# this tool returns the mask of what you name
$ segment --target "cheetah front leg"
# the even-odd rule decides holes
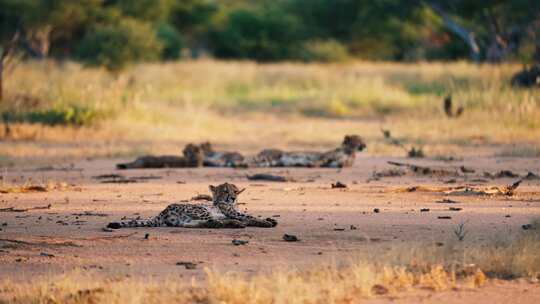
[[[230,219],[221,219],[219,220],[212,219],[208,220],[198,220],[182,223],[180,227],[189,228],[198,228],[221,229],[226,228],[239,229],[247,227],[244,223],[238,220]]]
[[[252,217],[243,221],[246,225],[247,226],[254,227],[267,228],[271,228],[277,226],[277,221],[271,218],[263,219],[265,220]]]

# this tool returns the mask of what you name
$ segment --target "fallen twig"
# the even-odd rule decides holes
[[[0,212],[26,212],[30,210],[35,210],[50,209],[52,205],[50,204],[46,206],[41,206],[29,208],[23,209],[16,209],[15,207],[1,208],[0,207]]]
[[[59,246],[76,247],[83,247],[83,246],[70,241],[66,242],[53,243],[45,242],[31,242],[13,239],[0,238],[0,242],[6,242],[24,245],[31,246],[55,246],[61,247]]]
[[[456,171],[448,170],[440,168],[433,168],[425,166],[421,166],[407,163],[403,163],[391,161],[386,162],[391,165],[402,167],[406,167],[411,171],[417,174],[428,175],[451,176],[457,176],[460,174]]]
[[[268,174],[264,173],[261,173],[257,174],[249,175],[246,177],[250,180],[262,180],[266,181],[283,182],[292,181],[292,179],[283,176]]]

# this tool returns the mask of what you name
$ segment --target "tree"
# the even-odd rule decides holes
[[[423,1],[440,15],[448,29],[453,32],[469,45],[473,59],[479,60],[484,49],[484,57],[490,62],[500,62],[511,54],[515,54],[524,41],[529,40],[534,41],[534,33],[540,21],[540,2],[532,0],[519,0],[507,1],[501,0],[481,1],[454,0],[450,1]]]
[[[114,24],[98,24],[92,27],[86,34],[75,51],[77,58],[88,65],[103,66],[112,71],[117,71],[123,68],[131,62],[155,60],[159,58],[162,47],[161,43],[156,38],[155,32],[150,24],[130,18],[124,18]]]
[[[207,43],[208,35],[214,17],[222,7],[219,6],[217,1],[207,0],[174,0],[170,13],[169,22],[185,39],[185,42],[191,49],[195,58],[199,49],[208,47]]]
[[[211,36],[215,54],[219,57],[228,58],[246,58],[261,61],[271,61],[300,58],[300,46],[305,39],[302,34],[301,25],[295,16],[285,11],[280,7],[276,5],[270,5],[254,9],[243,9],[233,10],[227,17],[222,24],[214,29]]]
[[[29,11],[30,3],[25,1],[7,0],[2,0],[0,3],[0,18],[1,22],[0,29],[0,102],[3,102],[3,87],[5,72],[6,68],[13,56],[20,38],[21,37],[22,27],[24,20],[24,13]]]

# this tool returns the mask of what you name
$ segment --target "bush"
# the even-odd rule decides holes
[[[121,69],[131,62],[154,60],[159,58],[162,47],[156,36],[155,32],[149,24],[128,18],[121,20],[116,24],[97,25],[88,31],[76,49],[76,57],[88,65],[100,65],[104,66],[108,69],[114,71]]]
[[[4,121],[13,122],[20,122],[39,123],[52,126],[57,125],[64,125],[81,126],[93,124],[106,115],[104,113],[93,108],[74,105],[61,105],[48,109],[34,110],[27,112],[5,112],[1,114]]]
[[[347,60],[349,56],[347,49],[344,45],[339,42],[335,40],[312,40],[304,43],[303,47],[303,51],[302,60],[309,62],[313,61],[326,62],[341,62]]]
[[[165,23],[159,24],[156,29],[156,35],[163,47],[161,53],[161,58],[167,60],[180,58],[182,50],[184,46],[184,42],[181,34],[173,27],[170,24]]]
[[[301,39],[300,35],[301,31],[299,21],[293,16],[278,8],[270,7],[266,7],[255,10],[239,9],[231,12],[218,30],[214,30],[211,35],[216,57],[229,58],[241,58],[254,59],[260,61],[272,61],[295,58],[299,57]]]

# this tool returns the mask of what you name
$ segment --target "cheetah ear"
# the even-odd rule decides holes
[[[247,189],[245,188],[242,189],[237,191],[236,192],[237,195],[245,191]]]
[[[211,185],[209,185],[209,189],[213,194],[215,192],[216,188],[215,186]]]

